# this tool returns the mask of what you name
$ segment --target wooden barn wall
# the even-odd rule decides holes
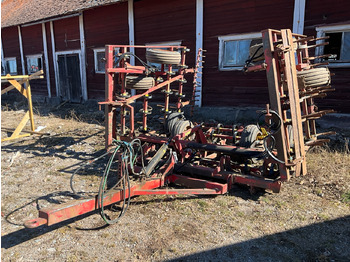
[[[74,16],[76,17],[72,17],[54,21],[53,23],[55,40],[55,44],[56,52],[59,51],[66,51],[73,50],[77,49],[80,50],[80,41],[79,20],[79,16]]]
[[[135,33],[135,43],[139,45],[143,45],[147,43],[164,42],[177,41],[182,40],[181,44],[190,48],[190,52],[186,53],[186,64],[192,67],[194,66],[196,51],[196,1],[180,0],[175,1],[149,0],[143,0],[141,1],[135,1],[134,5]],[[188,74],[185,79],[189,82],[184,86],[184,90],[187,100],[192,90],[192,84],[193,78]],[[145,59],[145,50],[139,50],[135,53],[142,58]],[[176,88],[178,84],[174,84],[174,88]]]
[[[45,62],[43,47],[42,28],[41,24],[37,24],[39,25],[35,25],[21,28],[22,39],[24,58],[25,68],[26,74],[28,74],[27,63],[27,55],[33,55],[42,54],[43,69],[45,73],[45,66],[44,62]],[[47,86],[46,79],[37,79],[30,82],[32,93],[35,95],[41,95],[46,96],[48,95],[47,90]]]
[[[43,54],[43,43],[42,32],[42,28],[41,24],[37,24],[39,25],[35,25],[21,28],[22,38],[24,56],[31,55],[39,54]]]
[[[105,74],[96,74],[94,67],[94,48],[104,48],[106,44],[122,44],[127,45],[129,44],[128,21],[128,6],[127,1],[123,3],[101,7],[94,9],[88,10],[84,12],[84,24],[86,45],[87,65],[87,74],[88,96],[89,99],[98,99],[104,97],[104,90]]]
[[[2,28],[1,30],[4,55],[5,58],[12,57],[16,57],[17,69],[18,74],[22,74],[21,58],[20,51],[19,43],[18,30],[17,26],[13,26],[13,27]]]
[[[255,1],[249,0],[245,1],[233,0],[211,1],[206,0],[204,3],[204,36],[203,43],[204,47],[207,51],[203,71],[204,71],[203,86],[203,106],[262,106],[268,102],[268,92],[265,72],[245,74],[239,71],[219,71],[218,60],[219,45],[218,36],[255,32],[259,32],[268,28],[280,29],[287,28],[292,28],[293,22],[294,0],[275,0]]]
[[[335,2],[326,0],[306,0],[305,21],[305,27],[304,34],[317,36],[316,35],[315,27],[339,23],[340,24],[346,20],[349,25],[350,21],[350,1],[346,0],[340,0]],[[350,113],[350,68],[330,68],[330,71],[335,74],[332,78],[332,86],[336,89],[334,92],[330,92],[325,99],[316,100],[316,103],[320,109],[334,109],[338,112],[343,113]]]

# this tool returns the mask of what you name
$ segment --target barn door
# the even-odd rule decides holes
[[[60,95],[63,100],[68,100],[72,102],[82,102],[82,90],[80,70],[80,65],[79,54],[63,54],[58,56],[59,83]]]

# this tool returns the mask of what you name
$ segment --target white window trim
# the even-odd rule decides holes
[[[8,61],[15,60],[16,64],[16,75],[18,75],[18,71],[17,58],[15,57],[7,57],[5,58],[4,59],[3,64],[5,68],[5,75],[10,73],[12,72],[8,72],[7,74],[6,69],[6,62]]]
[[[97,55],[98,52],[105,52],[105,48],[95,48],[93,49],[94,55],[94,65],[95,73],[98,74],[105,74],[105,72],[104,71],[100,71],[98,70]]]
[[[29,69],[28,58],[41,58],[41,64],[42,68],[39,70],[43,70],[43,58],[42,54],[37,54],[33,55],[27,55],[26,57],[27,69],[28,75],[30,70]]]
[[[103,47],[99,48],[95,48],[93,49],[94,53],[94,69],[96,74],[105,74],[105,71],[99,71],[98,69],[97,58],[97,54],[98,52],[102,52],[105,53],[105,48]],[[119,47],[114,49],[115,53],[119,53],[120,48]]]
[[[219,43],[219,57],[218,61],[219,65],[219,70],[222,71],[227,71],[242,70],[244,66],[240,66],[224,67],[223,65],[224,45],[226,41],[233,41],[242,40],[257,39],[262,38],[262,35],[260,31],[256,33],[236,34],[232,35],[220,36],[218,37]]]
[[[350,24],[345,24],[341,25],[333,25],[317,27],[315,28],[317,33],[317,38],[324,37],[325,33],[329,33],[346,32],[350,31]],[[350,67],[350,62],[331,62],[330,60],[328,67],[333,68],[337,68],[342,67],[340,68],[346,67]],[[324,46],[318,46],[320,47],[316,47],[315,53],[317,57],[324,54]],[[319,40],[321,41],[317,41],[317,44],[323,43],[327,40]]]

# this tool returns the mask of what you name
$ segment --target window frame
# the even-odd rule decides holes
[[[315,29],[317,33],[317,38],[324,37],[326,33],[339,33],[350,32],[350,24],[345,24],[341,25],[336,25],[320,26],[315,28]],[[328,67],[333,68],[345,68],[350,67],[350,61],[343,62],[339,61],[328,61],[329,63]],[[316,56],[319,56],[324,54],[324,46],[317,46],[315,52]],[[320,40],[315,43],[320,44],[325,42],[328,40]],[[343,43],[343,38],[342,40],[342,45]]]
[[[6,57],[2,63],[4,67],[5,72],[4,76],[8,74],[15,75],[19,74],[18,73],[17,60],[17,58],[15,57]],[[8,61],[12,61],[10,60],[14,60],[16,64],[16,70],[15,74],[10,74],[13,72],[7,72],[6,67],[6,62]],[[2,72],[1,73],[3,76]]]
[[[105,69],[102,71],[98,70],[98,66],[97,53],[101,52],[105,53],[105,47],[100,47],[102,48],[93,48],[94,56],[94,69],[96,74],[105,74]],[[120,48],[116,48],[114,49],[115,53],[119,53]]]
[[[106,53],[105,52],[105,48],[95,48],[93,49],[94,55],[94,69],[96,74],[105,74],[105,70],[102,71],[98,70],[98,66],[97,53],[102,52]]]
[[[41,60],[41,67],[37,72],[41,70],[43,70],[43,55],[41,54],[36,54],[32,55],[28,55],[26,56],[27,70],[29,76],[31,74],[29,73],[30,71],[29,69],[30,67],[28,58],[40,58]],[[32,74],[36,73],[35,71],[34,73],[30,73]]]
[[[219,43],[219,58],[218,56],[219,71],[229,71],[242,70],[244,66],[245,65],[239,66],[226,66],[222,63],[224,63],[224,59],[225,43],[227,42],[234,41],[249,40],[253,40],[257,39],[262,38],[261,32],[256,32],[252,33],[237,34],[221,36],[218,37]]]

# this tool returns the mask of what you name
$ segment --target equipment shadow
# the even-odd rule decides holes
[[[350,255],[350,216],[344,217],[298,228],[241,242],[212,249],[167,260],[168,262],[199,261],[264,261],[332,261],[349,261]]]

